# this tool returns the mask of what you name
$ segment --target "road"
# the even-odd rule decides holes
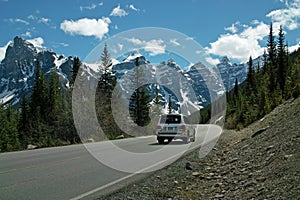
[[[161,168],[169,164],[177,159],[184,153],[192,150],[200,146],[208,146],[208,152],[216,141],[222,130],[218,127],[213,125],[205,125],[197,127],[196,142],[188,144],[183,144],[178,139],[167,145],[158,145],[155,136],[151,136],[118,140],[112,142],[108,141],[91,143],[83,145],[73,145],[61,147],[48,148],[16,152],[0,153],[0,200],[21,199],[57,199],[61,200],[68,199],[92,199],[102,194],[104,190],[119,184],[125,180],[133,179],[137,172],[150,172]]]

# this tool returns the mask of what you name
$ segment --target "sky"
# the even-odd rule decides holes
[[[278,34],[279,25],[282,25],[291,52],[299,46],[300,38],[300,0],[178,0],[93,0],[89,1],[83,0],[42,1],[38,0],[0,0],[0,61],[4,58],[6,48],[15,36],[20,36],[38,46],[50,48],[58,54],[62,54],[66,56],[77,56],[84,60],[95,47],[113,36],[132,29],[147,27],[158,27],[177,31],[189,37],[202,46],[205,52],[203,59],[212,64],[217,64],[224,55],[236,62],[246,62],[250,55],[254,58],[263,54],[269,32],[269,24],[273,23],[274,35]],[[127,40],[133,43],[138,43],[140,48],[147,52],[148,60],[155,55],[163,54],[168,47],[165,41],[160,38],[143,40],[137,35]],[[169,42],[176,46],[182,45],[174,38],[170,38]],[[119,44],[120,49],[123,44]]]

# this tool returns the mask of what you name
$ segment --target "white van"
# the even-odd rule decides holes
[[[170,142],[174,139],[180,139],[185,143],[194,142],[195,140],[195,127],[191,124],[189,124],[188,119],[187,117],[180,114],[165,114],[160,116],[160,118],[156,127],[156,131],[157,139],[159,144],[163,144],[166,139]]]

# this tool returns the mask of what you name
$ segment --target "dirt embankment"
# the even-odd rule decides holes
[[[204,158],[199,158],[198,151],[193,152],[164,169],[150,175],[147,179],[128,186],[104,199],[300,199],[300,98],[294,100],[290,100],[278,107],[267,116],[246,128],[240,131],[225,130],[212,152]]]

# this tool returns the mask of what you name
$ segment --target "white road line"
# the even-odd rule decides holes
[[[105,185],[99,187],[87,192],[75,197],[70,199],[71,200],[78,200],[88,196],[92,194],[102,190],[113,185],[125,180],[134,176],[137,174],[142,173],[147,170],[155,167],[170,160],[171,160],[179,155],[182,155],[182,152],[181,152],[174,155],[173,156],[161,161],[156,163],[141,170],[135,173],[128,175],[124,177],[111,182]],[[188,152],[190,152],[198,148],[202,145],[204,145],[208,144],[216,139],[218,139],[218,136],[217,138],[213,138],[206,142],[208,143],[204,144],[200,144],[193,147],[187,150],[184,154]]]

